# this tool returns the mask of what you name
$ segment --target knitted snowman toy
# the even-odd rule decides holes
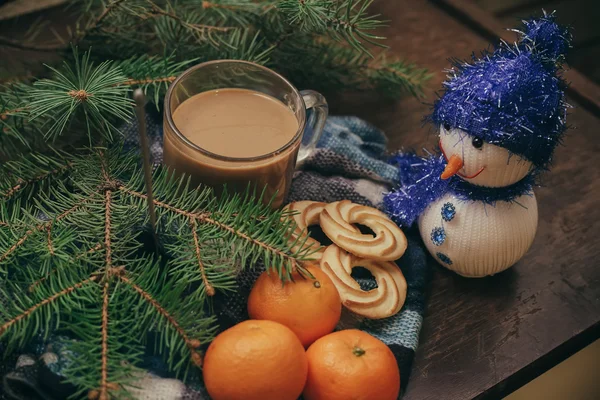
[[[526,22],[518,44],[501,43],[493,53],[484,53],[481,59],[474,58],[472,63],[456,64],[445,84],[445,93],[435,104],[430,120],[439,128],[439,153],[422,157],[409,153],[402,153],[392,157],[392,163],[398,166],[401,185],[396,191],[387,194],[384,200],[388,214],[400,225],[408,226],[417,220],[421,235],[429,251],[439,263],[463,276],[480,277],[495,274],[512,266],[524,255],[533,242],[538,222],[537,201],[532,189],[538,172],[548,167],[554,150],[564,133],[567,105],[564,101],[564,81],[557,74],[571,39],[569,32],[555,23],[553,14]]]

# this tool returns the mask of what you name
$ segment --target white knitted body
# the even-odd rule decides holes
[[[487,205],[479,201],[465,201],[457,199],[453,194],[447,194],[428,207],[419,220],[419,226],[422,238],[429,251],[440,264],[466,277],[479,277],[496,274],[512,266],[524,255],[531,245],[536,233],[538,218],[537,200],[534,195],[528,196],[524,194],[511,203],[499,201],[493,206]],[[443,219],[441,212],[443,206],[450,203],[455,210],[453,217],[448,221]],[[436,240],[432,240],[432,232],[437,228],[442,228],[444,235],[437,234]],[[445,236],[441,244],[435,245],[441,241],[440,236]]]

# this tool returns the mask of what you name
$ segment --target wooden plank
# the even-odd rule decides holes
[[[574,47],[571,51],[568,58],[569,65],[577,70],[596,84],[600,84],[600,57],[593,58],[598,55],[594,48],[600,47],[600,25],[596,22],[600,14],[600,3],[596,0],[508,0],[504,1],[490,0],[477,0],[476,4],[495,15],[501,22],[505,26],[515,25],[523,18],[540,12],[542,8],[548,11],[557,10],[557,21],[564,25],[572,25],[574,35]]]
[[[589,47],[575,49],[569,57],[571,64],[576,65],[579,71],[593,81],[596,85],[600,85],[600,43]]]
[[[34,12],[39,11],[66,3],[67,0],[14,0],[8,2],[0,7],[0,21],[5,20]]]
[[[545,186],[535,191],[539,204],[539,224],[537,236],[530,251],[516,266],[497,276],[485,279],[464,279],[436,265],[428,308],[413,370],[404,400],[459,400],[481,397],[497,399],[537,376],[600,336],[600,269],[597,265],[600,254],[600,225],[594,222],[600,220],[600,190],[600,163],[588,161],[598,159],[600,120],[579,105],[569,116],[568,122],[576,126],[556,153],[554,167],[544,178]],[[431,2],[402,0],[374,2],[377,11],[393,21],[386,31],[392,51],[428,68],[434,75],[426,90],[426,98],[421,102],[408,98],[398,102],[387,101],[377,96],[349,96],[342,94],[327,97],[333,112],[360,116],[382,128],[389,135],[390,149],[433,147],[437,140],[436,132],[422,121],[441,86],[450,57],[469,58],[472,52],[487,48],[487,40]]]
[[[477,0],[476,3],[482,8],[496,15],[506,14],[524,7],[537,6],[541,7],[550,2],[547,0]]]
[[[573,27],[574,41],[574,47],[591,40],[600,37],[600,27],[598,24],[598,18],[600,18],[600,2],[597,0],[556,0],[552,1],[547,1],[542,4],[536,3],[532,5],[506,11],[496,16],[503,26],[513,26],[518,23],[523,19],[534,15],[538,15],[542,12],[542,8],[549,12],[556,11],[557,21],[564,25],[569,25]]]
[[[23,40],[26,32],[32,25],[42,20],[52,22],[42,26],[35,40],[35,44],[55,44],[59,42],[59,37],[65,39],[62,41],[68,44],[69,30],[73,28],[77,19],[77,14],[72,12],[65,12],[64,7],[59,6],[41,11],[27,14],[11,20],[0,23],[0,37],[10,38],[16,40]],[[62,58],[61,52],[48,52],[28,51],[0,46],[0,84],[11,77],[37,76],[41,74],[48,73],[48,69],[42,64],[46,63],[55,64]]]
[[[466,0],[431,0],[437,5],[454,17],[458,19],[483,37],[492,42],[497,42],[499,37],[509,42],[514,42],[516,39],[514,32],[508,31],[506,26],[493,17],[490,13],[482,9],[474,3]],[[565,79],[571,84],[567,91],[570,96],[577,100],[580,105],[585,107],[596,115],[600,115],[600,86],[596,85],[589,79],[574,69],[567,69],[564,74]]]

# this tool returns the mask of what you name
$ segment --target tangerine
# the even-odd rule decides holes
[[[248,301],[248,312],[251,319],[264,319],[278,322],[290,328],[298,337],[304,346],[307,347],[320,337],[332,332],[340,319],[342,308],[341,300],[338,292],[330,277],[314,264],[306,264],[305,267],[315,278],[303,277],[297,271],[292,274],[293,281],[283,283],[275,272],[265,272],[259,276],[252,289]]]
[[[349,399],[358,400],[396,400],[400,390],[400,374],[396,360],[390,348],[378,339],[360,330],[352,329],[335,332],[321,338],[310,346],[307,352],[309,367],[307,382],[303,394],[305,400],[345,400]]]
[[[206,388],[212,400],[296,400],[302,392],[307,377],[307,361],[304,349],[296,335],[288,328],[276,322],[264,320],[247,320],[236,325],[218,335],[209,346],[204,358],[203,375]]]

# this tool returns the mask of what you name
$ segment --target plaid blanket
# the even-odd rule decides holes
[[[329,117],[317,150],[300,170],[295,173],[288,201],[309,200],[329,202],[347,199],[360,204],[381,208],[383,194],[396,182],[398,170],[386,162],[386,139],[384,133],[364,121],[354,117]],[[338,329],[356,328],[361,329],[380,339],[390,347],[396,358],[401,372],[402,387],[406,389],[422,322],[425,303],[425,296],[430,274],[423,245],[417,232],[412,230],[406,232],[409,244],[406,253],[397,262],[407,280],[408,288],[406,302],[401,312],[390,318],[382,320],[368,320],[344,310]],[[62,383],[61,366],[68,361],[68,351],[63,344],[64,338],[54,337],[49,341],[36,343],[23,354],[13,356],[0,365],[0,374],[3,378],[0,388],[0,398],[27,400],[41,399],[50,400],[66,398],[74,389]],[[203,387],[200,375],[184,383],[169,375],[166,367],[159,358],[149,355],[143,367],[148,372],[140,374],[136,387],[132,392],[135,398],[144,400],[209,399]],[[239,290],[234,294],[219,297],[215,302],[215,309],[222,330],[248,318],[246,308],[246,300],[255,278],[263,271],[259,268],[241,274],[238,278]],[[162,128],[160,116],[150,112],[147,116],[148,131],[153,162],[159,164],[162,160]],[[135,148],[138,144],[136,124],[132,123],[124,128],[126,147]],[[355,277],[363,289],[367,290],[376,286],[374,280],[368,276],[357,273]],[[0,343],[0,354],[4,351]]]

